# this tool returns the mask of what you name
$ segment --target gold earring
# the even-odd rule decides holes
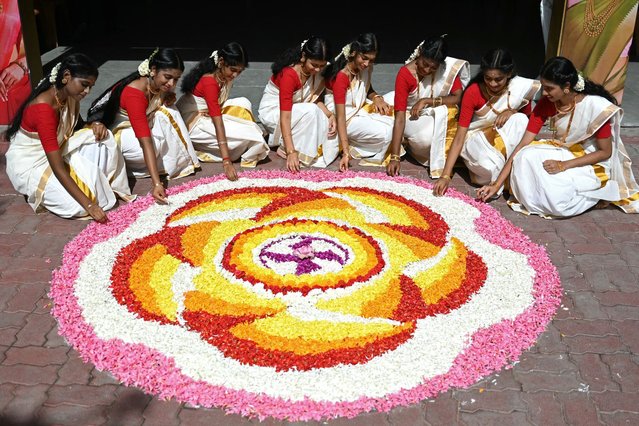
[[[155,75],[155,73],[154,72],[150,72],[150,77],[152,77],[152,79]]]
[[[565,88],[567,89],[564,89],[564,93],[567,94],[569,93],[569,89]]]
[[[64,77],[61,81],[62,84],[67,84],[68,82],[69,81],[65,78]]]

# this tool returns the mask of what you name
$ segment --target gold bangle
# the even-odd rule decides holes
[[[18,61],[20,60],[17,60],[12,62],[8,65],[14,64],[18,65],[23,71],[23,77],[28,74],[28,68],[20,62]]]
[[[401,156],[397,154],[390,154],[390,161],[401,161]]]
[[[440,175],[440,179],[442,179],[451,180],[451,176],[446,174],[441,176]]]
[[[93,208],[93,204],[92,203],[88,203],[90,204],[87,204],[86,209],[87,210],[91,208],[92,206]]]
[[[155,183],[154,185],[155,187],[159,186],[163,186],[164,185],[160,182],[161,183]]]
[[[233,163],[229,160],[223,160],[223,165],[231,164]]]
[[[557,161],[557,165],[559,169],[560,172],[564,172],[565,171],[565,167],[563,163],[563,161]]]
[[[222,144],[225,145],[229,143],[225,140],[220,140],[222,141],[218,141],[218,144]]]
[[[383,96],[378,94],[376,94],[370,99],[373,101],[376,99],[374,98],[378,98],[378,97],[383,99]]]
[[[299,152],[296,150],[294,150],[290,152],[286,152],[286,157],[288,157],[288,156],[293,154],[297,154]]]

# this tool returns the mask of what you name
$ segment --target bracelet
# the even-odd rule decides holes
[[[86,208],[87,212],[88,210],[89,209],[94,206],[92,205],[94,204],[90,203],[88,204],[87,204]]]
[[[228,165],[232,164],[230,160],[227,159],[222,161],[223,165]]]
[[[226,145],[227,143],[227,141],[226,140],[225,140],[218,141],[218,144],[222,144]]]
[[[378,98],[378,97],[383,99],[383,96],[378,94],[376,94],[370,99],[373,101],[376,99],[374,98]]]
[[[401,156],[397,154],[390,154],[390,161],[399,161],[401,160]]]
[[[440,179],[442,179],[451,180],[451,176],[446,174],[441,176],[440,175]]]
[[[160,182],[161,183],[155,183],[154,185],[155,187],[162,186],[164,185]]]
[[[286,157],[288,157],[288,156],[293,154],[297,154],[299,152],[296,150],[294,150],[290,152],[286,152]]]
[[[28,68],[20,62],[17,60],[12,62],[8,65],[15,64],[17,64],[23,71],[23,76],[27,74],[28,74]]]
[[[559,169],[560,172],[564,172],[566,170],[564,165],[563,162],[564,161],[557,161],[557,165]]]

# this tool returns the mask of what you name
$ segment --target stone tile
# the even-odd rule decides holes
[[[515,371],[515,377],[522,385],[523,392],[551,391],[558,392],[569,392],[584,388],[585,386],[576,371],[571,371],[565,372],[560,375],[554,373],[538,372],[530,373]]]
[[[630,393],[618,392],[605,392],[601,393],[594,393],[590,395],[590,397],[596,405],[598,410],[602,412],[609,412],[622,411],[639,413],[639,394],[635,392]]]
[[[606,306],[613,306],[622,305],[635,306],[639,306],[639,291],[629,292],[620,292],[608,291],[610,292],[597,293],[595,296],[599,301],[600,304]]]
[[[576,320],[554,320],[553,324],[559,331],[562,337],[567,336],[575,336],[579,335],[596,336],[619,335],[618,331],[614,326],[612,321],[604,320]]]
[[[609,367],[611,376],[613,380],[621,385],[621,390],[624,392],[635,392],[639,387],[639,359],[635,359],[629,354],[614,354],[612,355],[602,355],[602,361],[606,363]]]
[[[502,426],[522,426],[529,425],[525,413],[521,412],[504,413],[481,411],[473,413],[468,413],[464,412],[460,413],[461,424],[469,426],[499,425]]]
[[[111,405],[116,399],[116,392],[117,387],[112,385],[94,386],[77,385],[73,385],[61,386],[55,385],[50,388],[49,393],[49,397],[46,403],[49,407],[63,404],[77,404],[86,406],[101,405]]]
[[[143,413],[152,397],[137,389],[125,387],[121,387],[116,390],[117,400],[110,406],[107,412],[108,421],[107,424],[115,426],[124,425],[142,425],[144,421]]]
[[[94,368],[92,364],[87,363],[82,360],[74,350],[70,350],[68,354],[68,361],[58,370],[58,380],[54,383],[59,386],[63,386],[76,384],[81,385],[88,385],[91,379],[91,372]]]
[[[573,292],[570,296],[575,306],[576,311],[581,314],[578,318],[587,319],[608,319],[607,313],[602,309],[598,300],[592,292]]]
[[[47,397],[46,393],[49,385],[36,385],[34,386],[16,386],[14,392],[15,396],[11,402],[5,408],[3,414],[18,424],[31,424],[36,423],[37,416],[42,404],[46,401]]]
[[[91,378],[90,385],[95,386],[101,386],[107,384],[120,385],[120,381],[114,378],[109,372],[105,371],[100,371],[94,367],[91,371]]]
[[[42,346],[46,341],[46,337],[55,324],[55,320],[50,315],[44,314],[38,315],[29,315],[27,318],[27,322],[17,335],[17,342],[14,344],[21,347],[30,346]]]
[[[197,409],[184,407],[179,413],[179,419],[181,425],[197,426],[202,425],[202,426],[217,425],[221,426],[240,425],[247,425],[251,424],[250,420],[241,416],[234,414],[226,414],[223,410]]]
[[[616,305],[618,306],[606,306],[602,307],[602,310],[605,311],[610,319],[616,321],[635,320],[639,320],[639,306]]]
[[[6,311],[11,312],[23,311],[26,312],[31,312],[36,308],[37,302],[45,296],[48,288],[48,284],[40,283],[35,284],[25,284],[17,287],[18,291],[10,301],[6,307]]]
[[[58,365],[64,364],[68,358],[67,356],[68,348],[61,347],[57,348],[50,348],[31,346],[26,347],[11,347],[6,353],[6,360],[2,363],[6,365],[24,364],[38,366],[44,366],[53,364]]]
[[[52,329],[46,334],[46,347],[68,346],[65,339],[58,333],[58,327],[57,322]]]
[[[537,371],[552,372],[560,374],[566,371],[577,371],[577,366],[572,362],[567,353],[551,354],[539,354],[525,353],[520,358],[517,369],[523,372],[533,372]]]
[[[514,411],[525,411],[526,407],[520,396],[520,392],[509,392],[490,390],[478,390],[467,391],[461,390],[455,391],[454,396],[460,403],[460,412],[475,412],[480,411],[501,412],[508,413]]]
[[[0,383],[0,415],[3,415],[5,407],[9,404],[14,397],[14,390],[16,385],[9,383]]]
[[[106,421],[106,413],[107,407],[101,405],[93,406],[78,405],[72,404],[70,405],[65,404],[58,406],[44,406],[39,412],[38,418],[45,425],[103,425]]]
[[[562,412],[562,405],[552,392],[540,391],[542,392],[526,393],[522,393],[522,400],[526,403],[527,409],[527,419],[531,424],[538,425],[562,425],[566,423]]]
[[[619,336],[605,336],[601,337],[589,336],[582,336],[580,335],[572,337],[566,336],[563,340],[568,345],[570,354],[598,353],[609,354],[619,352],[625,352],[626,348]]]
[[[399,407],[395,408],[388,413],[388,421],[390,425],[415,426],[424,426],[428,425],[425,416],[424,408],[422,404],[417,404],[406,407]]]
[[[5,311],[7,304],[11,301],[18,290],[16,286],[2,285],[0,288],[0,311]]]
[[[0,329],[10,327],[17,327],[22,328],[26,322],[26,318],[30,315],[25,312],[2,312],[2,315],[0,315]]]
[[[334,426],[389,426],[388,415],[387,413],[365,413],[353,418],[340,418],[328,420],[326,422],[327,425]]]
[[[639,413],[618,412],[614,413],[600,413],[600,417],[603,424],[610,426],[620,426],[624,425],[626,426],[639,424]]]
[[[168,426],[172,426],[173,425],[178,426],[180,422],[178,415],[183,406],[180,403],[175,401],[162,401],[155,398],[151,398],[143,413],[144,421],[144,426],[151,426],[161,424]]]
[[[612,380],[608,365],[603,362],[599,354],[585,354],[581,355],[575,354],[571,354],[570,357],[578,366],[581,378],[587,385],[590,392],[617,391],[621,390],[617,382]]]
[[[434,425],[457,423],[459,420],[459,412],[460,406],[459,402],[453,397],[452,392],[447,392],[434,399],[427,400],[423,403],[426,419],[429,424]]]
[[[599,420],[597,416],[597,408],[594,403],[589,397],[589,394],[585,392],[572,392],[568,393],[557,394],[557,398],[561,401],[564,408],[564,415],[571,425],[582,425],[586,426],[599,424]]]
[[[17,364],[12,366],[0,365],[0,383],[11,383],[29,386],[43,384],[53,384],[57,378],[57,374],[56,373],[59,366],[53,365],[49,365],[41,367],[37,366],[20,364]]]

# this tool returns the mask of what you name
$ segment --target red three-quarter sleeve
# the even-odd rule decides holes
[[[205,99],[209,112],[210,117],[217,117],[222,115],[219,99],[220,87],[216,79],[212,76],[204,76],[199,80],[194,89],[193,94],[194,95]]]
[[[276,79],[275,83],[279,88],[280,111],[292,111],[293,103],[293,94],[302,87],[299,77],[293,68],[289,67],[283,69]]]
[[[146,114],[146,110],[148,106],[148,101],[143,92],[138,89],[128,86],[123,89],[120,100],[120,105],[127,113],[136,137],[139,138],[151,136],[151,130],[150,130]]]
[[[413,75],[406,66],[402,66],[397,74],[395,83],[394,106],[394,111],[407,111],[407,103],[409,94],[417,88],[417,81]]]
[[[52,152],[58,150],[59,146],[57,138],[57,130],[59,122],[58,116],[54,109],[49,104],[43,103],[29,105],[24,111],[21,125],[26,131],[37,133],[45,152]]]
[[[349,77],[345,74],[341,72],[338,72],[333,83],[333,87],[332,87],[334,99],[335,104],[345,104],[347,91],[350,85]]]

